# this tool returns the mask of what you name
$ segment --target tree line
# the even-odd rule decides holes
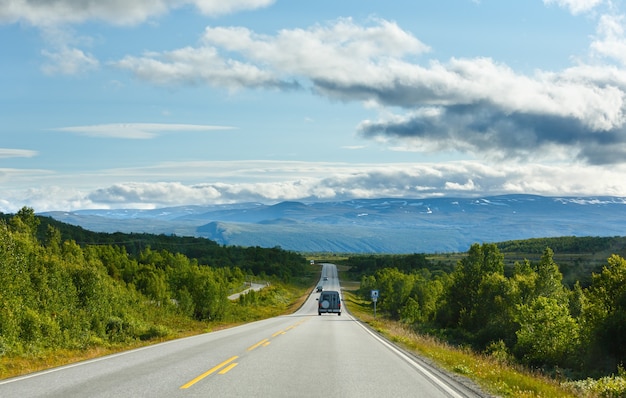
[[[131,257],[136,258],[143,251],[149,248],[154,251],[166,250],[171,253],[178,253],[196,261],[200,264],[218,268],[227,267],[240,267],[244,273],[256,275],[264,275],[278,276],[287,282],[292,276],[300,275],[306,272],[302,256],[296,253],[283,250],[279,247],[269,248],[232,246],[221,245],[209,239],[196,237],[159,234],[137,233],[125,233],[119,232],[111,233],[93,232],[80,227],[61,222],[50,217],[36,216],[37,224],[34,228],[36,238],[41,242],[47,241],[50,229],[57,231],[60,241],[70,240],[82,247],[93,245],[113,246],[123,248]],[[0,219],[10,220],[14,215],[0,213]],[[18,214],[34,211],[25,207]]]
[[[578,282],[571,288],[563,284],[563,276],[553,258],[555,252],[546,247],[539,261],[533,262],[526,260],[515,263],[514,269],[505,274],[504,257],[496,244],[474,244],[451,272],[432,271],[426,258],[410,256],[416,266],[407,268],[406,261],[398,268],[392,266],[379,268],[361,277],[360,295],[369,300],[371,290],[379,290],[378,308],[389,316],[412,325],[417,330],[433,334],[458,345],[470,346],[481,352],[533,367],[551,370],[568,371],[577,376],[593,377],[617,372],[626,361],[626,260],[618,255],[609,257],[601,272],[592,274],[591,284],[583,289]],[[361,264],[360,258],[356,257],[348,260],[347,265]]]
[[[13,216],[0,219],[0,356],[25,355],[59,349],[82,349],[88,347],[168,335],[168,325],[190,321],[213,321],[227,319],[232,313],[234,304],[227,299],[228,295],[242,286],[248,277],[255,276],[274,281],[289,281],[308,272],[306,258],[279,248],[265,249],[261,248],[223,247],[214,243],[163,237],[131,236],[109,236],[108,239],[118,239],[119,244],[102,244],[93,240],[80,244],[72,239],[63,239],[61,230],[34,214],[34,210],[25,207]],[[159,241],[170,241],[174,248],[186,247],[187,252],[197,251],[198,258],[190,258],[184,254],[149,246]],[[136,246],[141,240],[143,248],[129,251],[127,244]],[[65,234],[71,234],[72,228],[65,227]]]
[[[522,240],[508,241],[496,243],[501,252],[535,253],[542,254],[546,247],[550,247],[553,251],[561,253],[593,253],[605,251],[617,246],[623,247],[625,241],[624,237],[583,237],[568,236],[564,237],[536,238]]]

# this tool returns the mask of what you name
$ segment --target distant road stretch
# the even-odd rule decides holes
[[[262,284],[256,283],[250,283],[250,287],[241,292],[232,294],[233,295],[228,296],[229,301],[230,300],[236,300],[242,295],[244,295],[253,290],[258,291],[268,286],[270,286],[266,283]]]
[[[330,314],[317,315],[317,293],[313,293],[301,308],[294,314],[260,321],[229,329],[163,343],[12,379],[0,380],[0,398],[63,397],[318,397],[477,397],[481,395],[395,347],[371,332],[344,310],[341,316]],[[322,281],[325,290],[339,290],[336,267],[332,264],[322,264]]]

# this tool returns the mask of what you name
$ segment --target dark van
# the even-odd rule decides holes
[[[321,315],[323,313],[337,313],[340,317],[341,313],[341,299],[338,291],[322,291],[318,300],[318,315]]]

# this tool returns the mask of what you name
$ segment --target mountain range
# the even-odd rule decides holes
[[[541,237],[574,236],[626,236],[626,197],[549,197],[530,195],[505,195],[476,198],[446,198],[410,199],[388,198],[304,203],[292,201],[281,202],[276,204],[248,203],[171,207],[148,210],[130,209],[100,209],[66,212],[54,211],[40,214],[96,232],[150,233],[171,235],[204,237],[224,245],[275,247],[302,252],[369,253],[410,253],[465,252],[472,243],[498,242]]]

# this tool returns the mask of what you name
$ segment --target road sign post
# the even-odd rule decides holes
[[[379,294],[379,291],[377,290],[372,290],[371,293],[371,298],[374,304],[374,318],[376,318],[376,305]]]

